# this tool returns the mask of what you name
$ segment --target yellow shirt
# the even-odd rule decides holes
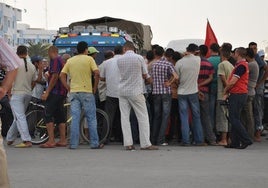
[[[70,83],[70,92],[85,92],[92,93],[92,72],[99,69],[98,68],[94,60],[92,57],[85,55],[77,55],[67,60],[67,62],[63,68],[62,71],[64,73],[69,74],[71,80]]]

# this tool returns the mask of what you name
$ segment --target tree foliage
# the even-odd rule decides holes
[[[30,57],[35,56],[40,56],[44,58],[48,58],[48,49],[50,46],[50,44],[45,44],[39,43],[35,44],[33,43],[29,43],[28,52]]]

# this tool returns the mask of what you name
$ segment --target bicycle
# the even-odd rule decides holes
[[[35,145],[43,144],[43,143],[47,142],[49,137],[47,132],[46,125],[44,119],[45,110],[44,109],[44,105],[31,101],[30,104],[32,109],[27,112],[26,117],[30,134],[32,138],[32,143]],[[110,126],[109,119],[108,115],[102,110],[98,108],[96,109],[97,125],[97,129],[99,137],[99,143],[101,144],[105,142],[110,130]],[[87,133],[88,133],[86,118],[83,112],[81,116],[80,127],[80,135],[83,140],[89,143],[90,143],[90,140]],[[72,118],[70,115],[70,103],[65,103],[64,106],[66,110],[67,118],[66,124],[67,130],[67,138],[69,137],[70,131],[69,131],[71,123]]]

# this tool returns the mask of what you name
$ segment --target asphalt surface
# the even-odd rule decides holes
[[[195,147],[168,146],[162,147],[157,151],[140,151],[137,145],[137,151],[125,151],[122,145],[109,145],[100,150],[91,150],[88,146],[82,145],[78,150],[70,150],[65,148],[42,149],[37,146],[25,149],[21,149],[10,147],[6,147],[8,159],[9,174],[12,188],[103,188],[107,187],[112,188],[211,188],[268,188],[268,141],[263,138],[263,143],[256,143],[244,150],[228,149],[217,146]]]

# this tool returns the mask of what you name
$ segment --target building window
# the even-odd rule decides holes
[[[10,28],[10,20],[8,20],[8,28]]]

